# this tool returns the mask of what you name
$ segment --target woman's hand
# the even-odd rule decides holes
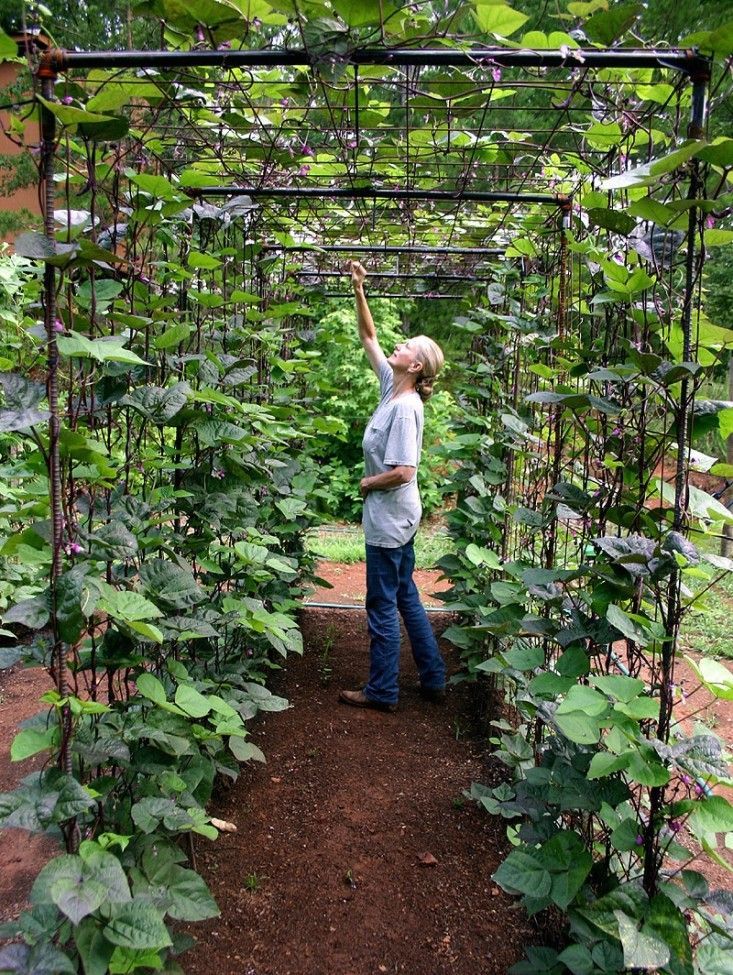
[[[356,289],[359,289],[363,286],[367,273],[361,263],[357,261],[351,261],[349,265],[350,266],[352,286]]]

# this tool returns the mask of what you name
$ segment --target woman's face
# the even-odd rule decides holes
[[[417,350],[411,344],[411,340],[396,344],[393,353],[389,356],[387,360],[394,370],[407,371],[413,365],[417,367],[412,371],[419,371],[421,365],[416,358]]]

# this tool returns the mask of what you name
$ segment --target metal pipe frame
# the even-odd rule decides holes
[[[543,193],[523,193],[495,191],[463,191],[392,189],[385,189],[368,186],[352,187],[268,187],[220,185],[184,189],[190,197],[223,197],[246,196],[254,200],[294,200],[305,199],[328,200],[351,200],[434,201],[458,203],[464,202],[487,202],[534,203],[566,208],[571,204],[568,195]]]
[[[473,275],[430,273],[370,272],[367,278],[371,279],[388,279],[435,280],[441,282],[456,282],[460,281],[471,282],[478,284],[490,284],[491,279],[477,277]],[[296,276],[303,277],[346,278],[350,277],[350,272],[308,270],[295,272]]]
[[[709,73],[709,61],[695,51],[678,49],[658,50],[577,49],[568,51],[554,50],[508,50],[504,48],[477,47],[466,49],[444,48],[411,49],[407,48],[380,49],[361,48],[346,54],[314,54],[303,49],[293,50],[262,49],[252,50],[124,51],[94,51],[80,52],[53,49],[44,53],[40,62],[44,68],[56,73],[72,69],[108,68],[112,70],[149,67],[163,70],[180,67],[219,67],[226,68],[249,67],[317,67],[321,64],[344,64],[395,67],[413,66],[468,67],[572,68],[582,65],[584,69],[615,67],[644,68],[667,67],[694,76]]]
[[[383,254],[388,255],[393,254],[490,256],[502,256],[506,250],[502,248],[462,247],[438,246],[434,247],[414,245],[348,245],[344,244],[334,245],[320,245],[316,244],[292,245],[266,244],[262,246],[262,253],[269,251],[320,253],[357,253],[378,255]]]

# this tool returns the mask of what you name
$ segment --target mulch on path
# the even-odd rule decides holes
[[[361,686],[369,665],[365,614],[359,612],[308,609],[301,616],[307,650],[302,660],[290,660],[281,691],[294,704],[290,710],[269,716],[253,729],[253,738],[267,754],[267,766],[251,767],[215,806],[211,814],[236,823],[238,832],[224,834],[212,845],[197,840],[198,863],[222,910],[221,918],[190,927],[200,944],[181,959],[188,975],[374,975],[385,972],[415,975],[504,975],[537,935],[517,904],[490,880],[506,847],[504,827],[461,796],[472,780],[498,781],[469,732],[469,687],[451,690],[446,706],[429,705],[418,697],[416,674],[406,648],[403,655],[403,691],[398,712],[390,715],[337,704],[338,688]],[[332,673],[326,687],[321,676],[325,646]],[[448,625],[450,617],[433,617],[436,631]]]

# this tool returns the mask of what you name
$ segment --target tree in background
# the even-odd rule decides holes
[[[0,24],[6,32],[11,33],[40,28],[60,47],[83,50],[145,49],[160,47],[160,33],[157,23],[135,15],[133,0],[83,0],[75,4],[69,4],[61,0],[48,0],[42,4],[30,3],[19,0],[0,0]]]
[[[322,476],[318,491],[324,511],[331,517],[356,520],[361,516],[362,501],[359,489],[359,475],[363,462],[361,443],[364,429],[378,401],[379,391],[377,380],[369,366],[358,340],[353,305],[344,302],[325,311],[316,328],[314,348],[321,353],[318,386],[313,407],[318,415],[333,421],[334,432],[325,451],[320,443],[318,461]],[[440,454],[439,445],[450,437],[450,425],[456,409],[454,397],[441,381],[441,387],[431,399],[425,410],[424,460],[420,476],[420,487],[424,510],[427,515],[439,507],[446,492],[448,479],[444,460]],[[382,347],[388,355],[394,344],[408,334],[417,334],[410,302],[376,299],[369,301]],[[445,339],[422,318],[419,331],[428,332],[441,343]],[[446,343],[445,352],[449,363],[453,349]],[[400,319],[403,308],[405,325]]]

